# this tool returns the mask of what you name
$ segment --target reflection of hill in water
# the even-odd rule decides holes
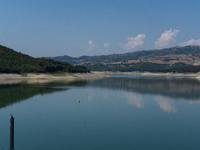
[[[101,80],[97,80],[89,83],[89,86],[93,86],[105,88],[114,89],[118,89],[122,90],[131,91],[143,94],[146,94],[161,95],[176,98],[183,98],[187,100],[200,100],[200,83],[199,81],[195,79],[181,78],[108,78]]]
[[[0,108],[10,105],[13,103],[18,102],[22,100],[25,100],[29,98],[40,94],[41,95],[67,90],[67,88],[63,88],[61,87],[68,86],[82,86],[86,84],[88,82],[84,81],[79,82],[77,81],[70,82],[60,81],[54,81],[44,84],[24,84],[22,83],[18,84],[0,85]]]
[[[78,81],[54,81],[46,84],[32,85],[22,83],[13,85],[0,85],[0,108],[10,105],[13,103],[28,99],[29,98],[41,94],[41,95],[56,92],[67,90],[67,86],[86,86],[84,85],[95,87],[107,88],[117,90],[123,90],[130,91],[142,94],[146,94],[159,95],[175,98],[182,98],[188,100],[200,100],[200,81],[194,79],[182,78],[103,78],[105,79],[94,80],[90,82],[82,80]]]

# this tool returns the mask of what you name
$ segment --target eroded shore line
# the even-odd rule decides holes
[[[99,71],[93,71],[90,73],[71,73],[53,74],[45,74],[41,73],[35,74],[31,73],[25,74],[3,74],[5,73],[0,74],[0,84],[6,84],[19,83],[23,81],[27,81],[27,83],[46,83],[55,80],[80,80],[82,79],[87,80],[91,80],[103,78],[108,77],[107,75],[134,75],[153,76],[165,76],[180,77],[184,77],[195,78],[200,80],[200,72],[198,73],[191,73],[187,74],[179,73],[159,73],[141,72],[121,72]]]
[[[77,78],[82,79],[82,78],[86,79],[87,78],[89,79],[102,78],[106,76],[98,73],[70,73],[54,74],[53,74],[35,73],[37,74],[33,73],[21,74],[4,73],[1,73],[0,76],[0,80],[7,80],[11,79],[13,80],[17,79],[15,80],[22,79],[73,79]]]
[[[1,73],[0,76],[0,84],[15,84],[19,83],[23,81],[26,81],[28,83],[45,83],[56,80],[91,80],[103,78],[107,77],[106,76],[102,74],[96,73],[71,73],[53,74],[47,74],[41,73],[33,74],[35,73],[19,74],[11,74]]]
[[[121,72],[117,71],[115,72],[107,71],[103,71],[99,72],[97,71],[92,72],[96,74],[109,75],[135,75],[150,76],[167,76],[182,77],[191,77],[200,79],[200,72],[196,73],[159,73],[143,72]]]

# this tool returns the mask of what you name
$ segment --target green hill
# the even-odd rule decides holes
[[[0,45],[0,73],[46,73],[65,72],[73,73],[80,72],[89,72],[89,71],[86,67],[78,65],[74,66],[68,63],[69,62],[55,61],[51,59],[41,58],[34,58],[28,55],[17,52],[12,49],[8,48],[4,46]]]
[[[75,58],[67,56],[68,55],[62,56],[52,57],[53,60],[68,62],[74,65],[82,65],[88,68],[89,70],[94,71],[137,71],[160,72],[199,72],[200,70],[200,46],[187,46],[183,47],[177,47],[167,48],[159,50],[144,50],[133,52],[121,54],[104,55],[96,56],[87,56],[75,57]]]
[[[164,62],[167,62],[173,60],[177,60],[177,62],[181,60],[178,60],[178,58],[173,58],[171,57],[178,56],[180,59],[184,60],[184,58],[181,58],[179,56],[183,54],[190,58],[195,59],[197,59],[194,57],[200,58],[200,46],[186,46],[184,47],[177,47],[167,48],[159,50],[144,50],[133,52],[121,54],[102,55],[96,56],[87,56],[75,57],[71,57],[66,55],[62,56],[50,57],[46,57],[48,58],[59,61],[64,61],[69,62],[69,63],[74,65],[77,64],[99,64],[99,63],[103,64],[117,63],[115,62],[129,63],[126,61],[135,60],[139,60],[143,62],[146,60],[151,61],[161,59],[159,60],[163,59]],[[189,59],[187,58],[185,58],[185,59]],[[191,63],[193,63],[192,60]]]

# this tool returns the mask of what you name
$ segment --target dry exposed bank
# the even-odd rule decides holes
[[[92,72],[96,74],[109,75],[136,75],[151,76],[167,76],[182,77],[191,77],[195,78],[200,79],[200,72],[196,73],[159,73],[143,72],[118,72],[104,71],[100,72],[96,71],[94,72]]]
[[[86,79],[90,79],[101,78],[105,77],[104,75],[97,73],[75,73],[71,74],[73,73],[68,74],[70,73],[58,74],[44,74],[40,73],[36,74],[32,73],[28,73],[28,74],[0,74],[0,80],[10,80],[27,79],[27,80],[30,79],[76,79],[74,78],[83,79],[81,78]]]
[[[185,77],[196,78],[200,80],[200,71],[199,73],[189,74],[171,73],[160,73],[138,72],[113,72],[105,71],[101,72],[96,71],[89,73],[75,73],[71,74],[67,73],[63,74],[32,74],[34,73],[19,75],[21,74],[0,74],[0,84],[14,84],[19,83],[23,81],[25,81],[28,83],[46,83],[55,80],[82,80],[80,79],[91,80],[98,79],[108,77],[105,75],[114,75],[112,74],[119,75],[134,75],[153,76],[166,76],[181,77]]]
[[[55,80],[79,80],[83,79],[87,80],[98,79],[106,77],[107,76],[97,73],[73,73],[55,74],[37,74],[29,73],[27,74],[21,74],[23,75],[17,74],[0,74],[0,84],[8,84],[19,83],[23,81],[27,81],[27,83],[46,83]]]

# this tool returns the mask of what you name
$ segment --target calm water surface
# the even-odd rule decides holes
[[[46,84],[35,84],[29,85],[24,82],[18,84],[0,85],[0,149],[8,149],[9,145],[10,113],[15,117],[15,149],[18,150],[108,150],[130,150],[134,149],[165,150],[174,149],[178,150],[189,149],[195,150],[200,148],[200,81],[193,79],[165,77],[150,77],[146,78],[139,76],[111,76],[113,77],[89,81],[78,81],[74,82],[70,81],[53,82]]]

